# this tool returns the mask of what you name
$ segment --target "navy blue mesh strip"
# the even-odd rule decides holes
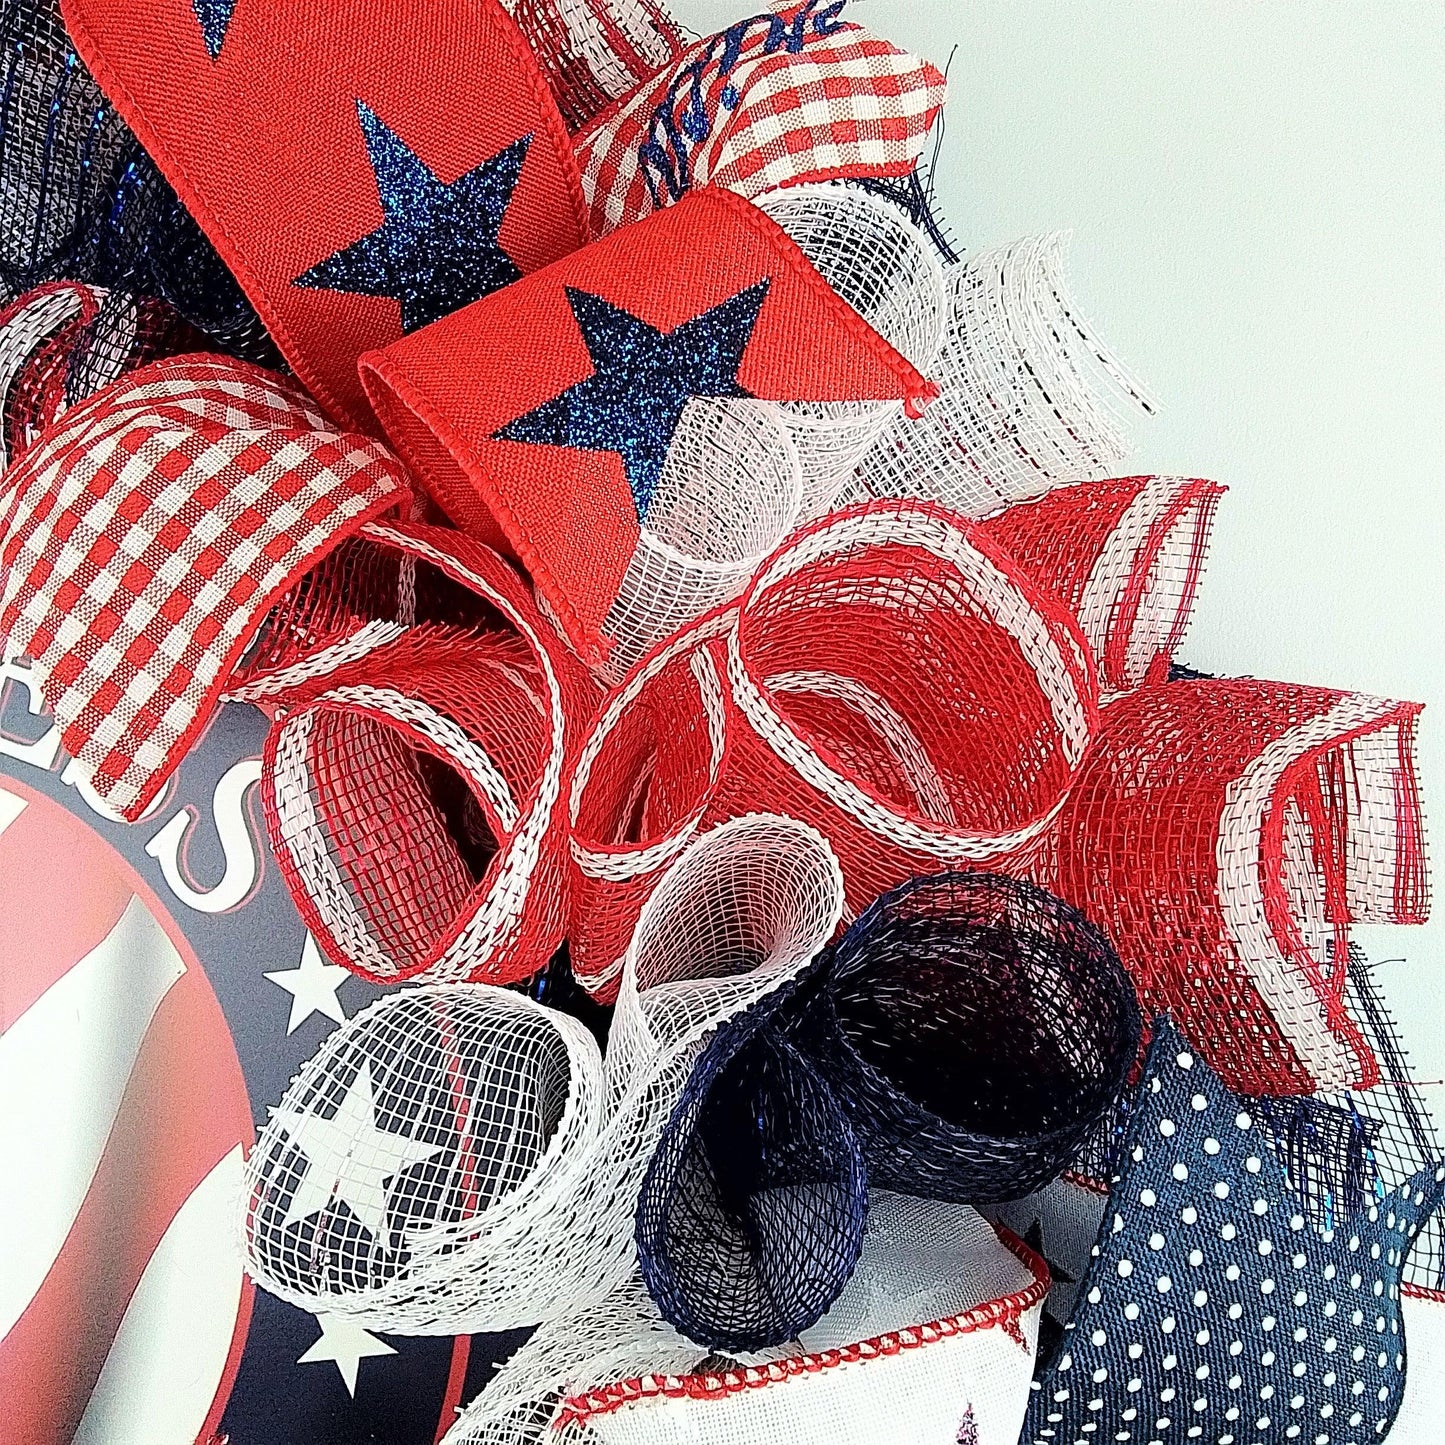
[[[1073,1161],[1085,1137],[1107,1117],[1139,1052],[1140,1017],[1132,986],[1104,937],[1074,910],[1027,882],[982,873],[916,879],[877,901],[792,991],[721,1029],[697,1064],[650,1167],[637,1215],[637,1242],[645,1280],[664,1317],[687,1336],[716,1349],[753,1350],[786,1343],[817,1320],[836,1299],[857,1264],[869,1184],[923,1197],[977,1204],[1017,1198],[1047,1184]]]
[[[221,349],[269,365],[279,360],[262,323],[218,255],[78,59],[63,28],[55,0],[0,0],[0,294],[6,301],[43,282],[60,279],[97,283],[129,296],[155,297],[166,301]]]

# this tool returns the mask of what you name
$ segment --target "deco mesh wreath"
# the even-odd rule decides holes
[[[265,728],[256,818],[324,976],[367,980],[373,1001],[348,1018],[341,1006],[248,1147],[237,1227],[249,1280],[355,1345],[358,1362],[422,1337],[452,1337],[446,1445],[675,1441],[966,1445],[1379,1440],[1406,1390],[1403,1293],[1439,1287],[1441,1164],[1426,1108],[1350,940],[1354,925],[1422,922],[1430,901],[1412,703],[1279,682],[1205,678],[1178,667],[1223,488],[1208,479],[1115,475],[1129,450],[1117,405],[1153,406],[1068,299],[1061,235],[960,255],[919,165],[947,89],[938,69],[851,21],[844,0],[793,2],[693,41],[651,0],[66,0],[0,4],[0,647],[70,754],[64,779],[107,819],[148,817],[224,704]],[[1049,1273],[1039,1221],[1088,1176],[1111,1181],[1093,1252]],[[466,1369],[466,1337],[516,1330],[495,1377]],[[40,1291],[0,1318],[0,1385],[11,1326],[46,1308]],[[218,1377],[203,1419],[221,1420],[235,1371]]]

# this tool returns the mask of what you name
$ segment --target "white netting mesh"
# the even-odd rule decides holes
[[[1095,336],[1068,297],[1065,278],[1067,232],[1021,239],[950,267],[946,274],[948,301],[945,335],[934,374],[942,393],[917,422],[898,418],[861,466],[860,477],[873,496],[917,496],[940,501],[967,515],[979,517],[1049,489],[1054,484],[1110,476],[1132,448],[1112,396],[1148,412],[1153,408],[1143,388]]]
[[[570,1441],[592,1438],[583,1429],[554,1427],[567,1391],[576,1383],[599,1384],[663,1371],[680,1375],[696,1367],[705,1351],[663,1322],[640,1277],[634,1275],[606,1297],[582,1306],[565,1318],[544,1324],[495,1376],[447,1434],[442,1445],[540,1445],[544,1441]]]
[[[801,487],[798,455],[775,406],[757,401],[694,399],[689,402],[672,442],[635,551],[603,629],[614,642],[602,673],[614,685],[653,646],[689,622],[739,594],[761,562],[794,526],[799,514]]]
[[[801,971],[830,937],[842,914],[842,883],[836,860],[819,834],[789,819],[754,815],[725,824],[694,843],[668,871],[642,913],[627,956],[605,1064],[577,1021],[490,986],[427,988],[387,998],[339,1029],[300,1073],[259,1138],[249,1160],[242,1234],[248,1269],[260,1284],[303,1308],[348,1315],[369,1328],[401,1333],[484,1333],[562,1319],[621,1285],[634,1270],[633,1216],[643,1173],[699,1050],[710,1031]]]
[[[304,1308],[351,1313],[426,1333],[435,1322],[428,1283],[442,1261],[417,1253],[413,1243],[421,1233],[434,1240],[501,1206],[514,1213],[577,1161],[578,1153],[595,1140],[605,1091],[596,1043],[580,1023],[515,993],[483,984],[422,987],[386,997],[337,1030],[303,1068],[262,1132],[248,1160],[242,1238],[249,1271],[268,1290]]]
[[[543,1329],[507,1364],[447,1436],[445,1445],[536,1445],[540,1442],[696,1442],[700,1445],[765,1445],[896,1440],[954,1445],[966,1413],[977,1427],[977,1445],[1013,1445],[1023,1415],[1046,1273],[1027,1252],[1005,1243],[971,1208],[875,1191],[870,1195],[869,1230],[857,1272],[828,1315],[795,1344],[745,1359],[712,1358],[660,1321],[639,1280],[628,1281],[608,1299],[568,1320]],[[566,1400],[541,1391],[548,1380],[565,1382]]]
[[[856,189],[834,185],[804,185],[766,194],[756,203],[789,234],[831,287],[912,364],[928,374],[942,345],[946,300],[943,272],[935,251],[921,231],[884,200]],[[801,458],[803,481],[802,521],[810,520],[833,509],[841,489],[902,407],[898,402],[794,402],[781,407]]]

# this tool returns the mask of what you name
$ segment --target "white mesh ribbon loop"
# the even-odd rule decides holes
[[[1110,476],[1131,448],[1109,394],[1119,394],[1146,413],[1153,408],[1142,386],[1094,335],[1068,297],[1064,272],[1067,232],[1026,238],[953,265],[946,273],[948,299],[946,332],[934,373],[942,393],[917,422],[898,420],[868,456],[859,476],[873,496],[918,496],[939,501],[969,516],[980,517],[1063,483]]]
[[[744,600],[738,628],[728,640],[728,673],[733,699],[750,729],[778,761],[867,834],[920,856],[916,872],[927,860],[981,862],[1028,846],[1052,826],[1093,731],[1094,683],[1077,636],[971,539],[957,520],[933,507],[887,503],[836,515],[800,534],[762,569]],[[1019,747],[1038,764],[1039,792],[1009,801],[993,794],[1016,785],[998,768],[991,777],[975,757],[943,758],[938,727],[954,705],[946,692],[929,693],[949,666],[981,669],[966,688],[974,702],[987,697],[991,666],[981,644],[1017,659],[1024,670],[1015,677],[1036,717]],[[822,648],[851,612],[858,632],[832,648],[834,667],[773,669],[776,658],[822,661]],[[900,781],[891,796],[868,784],[881,756]],[[987,716],[1008,719],[1019,705],[1000,692]],[[800,701],[833,728],[825,750]],[[973,826],[989,813],[1018,820],[1004,829]],[[995,720],[980,745],[992,747],[999,728]],[[728,770],[746,786],[742,761]],[[1042,759],[1033,756],[1039,737],[1047,738]],[[919,660],[937,653],[938,669]]]
[[[828,1314],[796,1343],[746,1359],[713,1357],[659,1320],[639,1281],[628,1281],[609,1298],[541,1330],[507,1363],[446,1436],[444,1445],[666,1445],[878,1445],[882,1441],[1015,1445],[1027,1403],[1041,1309],[1050,1284],[1044,1261],[1007,1231],[997,1231],[968,1206],[932,1202],[876,1190],[870,1195],[869,1230],[856,1274]]]
[[[755,400],[693,398],[686,406],[643,521],[638,544],[602,630],[614,641],[601,673],[614,684],[655,645],[686,624],[738,596],[758,566],[796,524],[801,502],[799,456],[775,406]]]
[[[922,232],[884,201],[855,188],[815,183],[787,188],[761,196],[756,204],[787,232],[834,290],[909,361],[927,375],[940,351],[947,303],[942,268],[935,251]],[[902,408],[899,402],[791,402],[781,408],[801,459],[803,491],[800,521],[810,521],[832,509],[843,486]]]
[[[456,1247],[479,1215],[512,1220],[567,1185],[595,1145],[603,1119],[605,1088],[596,1043],[581,1023],[515,993],[483,984],[422,987],[383,998],[331,1035],[294,1080],[250,1152],[241,1225],[246,1268],[263,1288],[303,1308],[348,1314],[402,1332],[449,1333],[443,1276],[455,1266]]]
[[[372,1329],[420,1334],[498,1331],[566,1318],[621,1286],[636,1269],[633,1223],[642,1176],[700,1049],[713,1029],[801,972],[830,938],[842,914],[842,877],[829,847],[812,829],[784,817],[752,816],[731,821],[698,840],[672,865],[643,911],[628,951],[606,1061],[581,1023],[487,984],[424,988],[387,998],[336,1031],[293,1083],[250,1155],[243,1223],[247,1267],[260,1283],[291,1302],[348,1316]]]

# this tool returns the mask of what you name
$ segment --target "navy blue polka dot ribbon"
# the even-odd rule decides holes
[[[1406,1351],[1400,1304],[1401,1272],[1409,1247],[1445,1192],[1445,1167],[1433,1167],[1392,1189],[1377,1179],[1358,1197],[1336,1199],[1326,1219],[1287,1173],[1288,1145],[1266,1121],[1266,1109],[1227,1090],[1170,1021],[1157,1020],[1098,1239],[1055,1357],[1036,1379],[1021,1440],[1036,1445],[1164,1445],[1197,1440],[1216,1445],[1363,1445],[1386,1435],[1403,1397]],[[1300,1100],[1295,1107],[1339,1114],[1332,1106]]]

